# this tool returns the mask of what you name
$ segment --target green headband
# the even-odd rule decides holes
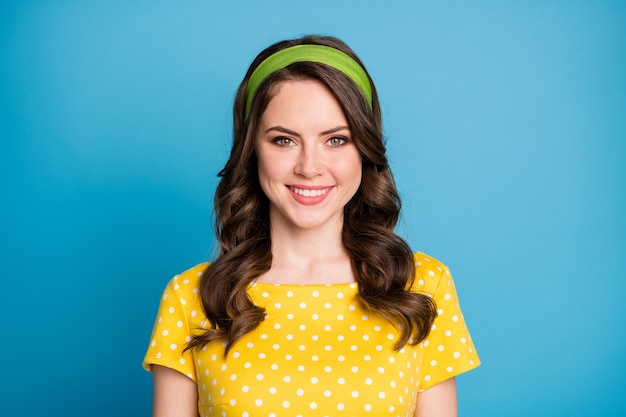
[[[352,58],[346,54],[334,48],[322,45],[306,44],[291,47],[278,51],[261,62],[253,72],[248,81],[246,89],[246,98],[245,119],[249,117],[250,110],[252,101],[257,90],[261,83],[270,75],[274,72],[296,62],[315,62],[324,64],[334,68],[340,71],[353,81],[361,89],[372,109],[372,92],[369,79],[363,68]]]

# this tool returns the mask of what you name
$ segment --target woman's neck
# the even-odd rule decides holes
[[[351,259],[343,244],[341,229],[333,228],[307,229],[286,228],[279,225],[272,225],[271,237],[272,247],[272,263],[270,271],[257,279],[261,282],[303,284],[326,284],[354,282]]]

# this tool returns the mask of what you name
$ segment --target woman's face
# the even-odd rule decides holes
[[[343,208],[359,189],[362,172],[362,164],[360,155],[352,139],[344,113],[337,101],[324,84],[314,80],[281,81],[260,120],[255,140],[255,149],[258,160],[258,173],[260,184],[270,203],[270,219],[273,231],[282,226],[291,229],[309,229],[327,227],[341,229],[343,221]]]

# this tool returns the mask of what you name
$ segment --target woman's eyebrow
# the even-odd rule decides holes
[[[274,126],[265,130],[264,133],[268,133],[272,131],[276,131],[298,137],[300,137],[300,134],[296,132],[281,126]],[[322,132],[321,131],[321,135],[326,135],[338,132],[339,131],[345,130],[349,130],[349,126],[338,126]]]

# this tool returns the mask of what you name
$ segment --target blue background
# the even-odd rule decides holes
[[[336,1],[108,1],[2,1],[0,8],[0,168],[2,192],[0,208],[0,326],[2,367],[0,415],[149,416],[151,404],[151,376],[140,368],[162,289],[172,275],[212,256],[211,205],[216,174],[226,160],[230,137],[230,114],[235,89],[256,52],[278,40],[311,32],[336,35],[348,42],[364,61],[377,84],[381,98],[390,157],[405,206],[400,232],[415,248],[446,261],[454,273],[466,317],[484,365],[458,379],[462,416],[626,416],[625,272],[626,268],[626,5],[617,1]]]

